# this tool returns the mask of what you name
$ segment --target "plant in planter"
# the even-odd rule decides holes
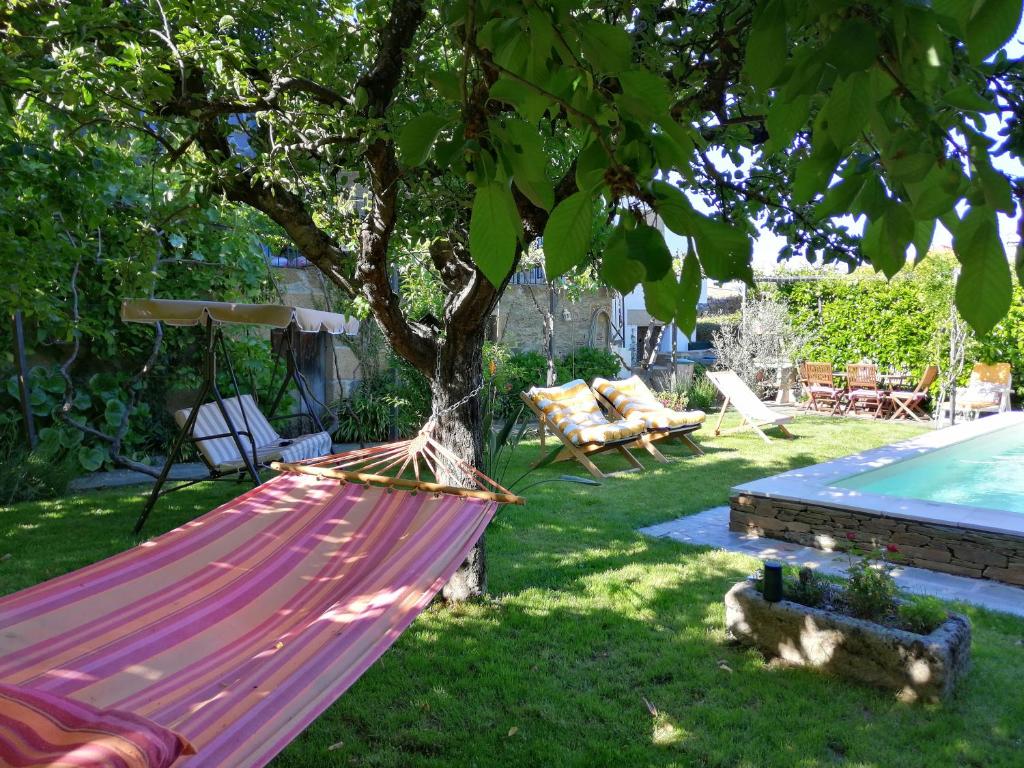
[[[725,598],[727,630],[734,639],[789,664],[808,667],[896,691],[900,700],[937,702],[949,697],[970,666],[971,627],[966,617],[948,613],[939,601],[933,598],[900,599],[891,573],[890,550],[857,550],[850,555],[860,554],[861,558],[851,564],[849,579],[838,583],[821,578],[809,569],[803,569],[797,578],[783,578],[782,600],[775,602],[766,601],[756,578],[735,584]]]

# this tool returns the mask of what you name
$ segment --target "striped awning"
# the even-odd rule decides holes
[[[335,335],[356,333],[358,329],[358,320],[340,314],[293,306],[266,304],[251,304],[205,301],[158,299],[127,299],[122,302],[121,317],[124,322],[152,323],[161,322],[175,326],[188,326],[205,325],[208,320],[222,324],[259,325],[286,329],[293,322],[300,331],[312,333],[323,331]]]
[[[0,682],[144,717],[183,736],[196,748],[196,755],[179,757],[176,766],[263,766],[343,693],[399,636],[453,574],[492,518],[496,504],[478,499],[370,488],[299,474],[284,474],[184,526],[104,561],[0,599]]]

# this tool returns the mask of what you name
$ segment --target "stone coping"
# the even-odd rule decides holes
[[[1005,412],[921,435],[911,439],[819,464],[794,470],[734,487],[730,495],[747,494],[776,500],[806,503],[870,513],[881,516],[1024,537],[1024,515],[1007,511],[894,496],[875,494],[834,486],[835,482],[978,437],[1008,427],[1018,426],[1024,429],[1024,412]]]

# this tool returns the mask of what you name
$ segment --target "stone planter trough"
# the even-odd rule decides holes
[[[753,581],[744,581],[733,586],[725,597],[726,625],[730,635],[744,645],[755,647],[767,656],[793,665],[808,667],[876,686],[895,690],[899,699],[906,701],[938,702],[948,698],[969,669],[970,661],[971,627],[967,617],[955,614],[929,635],[920,635],[788,601],[769,603],[762,596]]]

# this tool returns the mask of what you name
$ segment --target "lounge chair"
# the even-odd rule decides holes
[[[956,388],[956,413],[972,420],[983,414],[1004,412],[1010,410],[1010,396],[1012,385],[1012,371],[1010,363],[996,363],[992,364],[976,363],[972,370],[967,387]],[[948,400],[942,407],[942,419],[949,419],[951,405]]]
[[[669,460],[651,443],[665,439],[675,439],[696,455],[702,455],[703,451],[688,435],[700,428],[706,417],[702,410],[680,411],[668,408],[661,403],[639,377],[635,375],[627,379],[612,381],[600,377],[595,379],[591,387],[598,399],[612,415],[619,419],[637,419],[643,422],[646,432],[642,442],[646,450],[657,460],[665,464]]]
[[[876,365],[868,363],[847,364],[847,387],[844,414],[870,411],[875,418],[881,414],[883,403],[883,395],[878,386],[878,369]]]
[[[564,444],[554,461],[576,459],[597,478],[608,477],[589,457],[594,454],[610,451],[615,451],[622,455],[633,468],[623,472],[641,471],[644,467],[629,451],[629,447],[644,447],[642,440],[645,429],[643,422],[638,419],[624,419],[609,421],[602,412],[601,407],[592,390],[583,380],[574,380],[564,385],[546,388],[534,387],[520,395],[525,404],[538,418],[542,450],[544,446],[544,430],[549,430]]]
[[[724,400],[714,432],[716,436],[748,430],[755,431],[767,444],[771,441],[762,429],[776,427],[787,438],[794,438],[785,425],[793,421],[793,416],[780,414],[769,409],[733,370],[707,372],[708,377],[723,395]],[[721,429],[722,420],[730,404],[744,417],[740,426],[725,430]]]
[[[839,409],[844,389],[840,387],[836,387],[831,363],[825,362],[808,362],[800,364],[800,374],[801,382],[808,396],[807,406],[809,410],[819,411],[818,404],[826,405],[829,413],[835,414]]]
[[[244,470],[246,463],[232,434],[233,430],[246,452],[246,458],[257,468],[275,460],[293,462],[319,457],[330,453],[332,442],[329,434],[324,431],[292,438],[283,438],[272,426],[256,405],[251,395],[246,394],[239,397],[224,398],[224,413],[216,402],[200,405],[190,436],[213,477],[220,477]],[[187,408],[175,412],[175,419],[180,427],[185,425],[192,410]]]
[[[906,418],[921,422],[929,420],[929,414],[922,408],[929,395],[929,389],[937,377],[938,369],[937,365],[929,365],[925,369],[921,378],[914,390],[892,390],[884,394],[884,398],[891,409],[890,419]]]

